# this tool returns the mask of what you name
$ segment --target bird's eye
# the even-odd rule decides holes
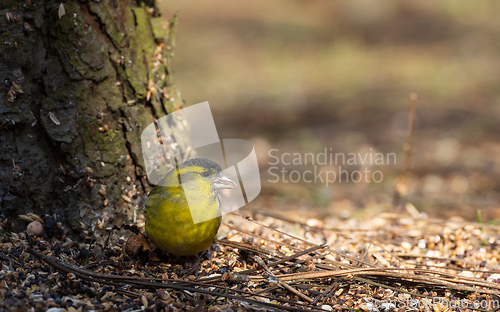
[[[210,173],[208,172],[203,172],[200,174],[204,177],[209,177]]]

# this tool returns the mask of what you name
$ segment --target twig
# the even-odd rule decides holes
[[[390,268],[371,269],[365,268],[357,268],[359,269],[354,269],[334,271],[321,271],[278,275],[281,281],[291,281],[301,279],[308,279],[332,277],[345,276],[383,276],[395,278],[412,282],[419,282],[431,285],[439,285],[462,291],[470,291],[494,294],[499,295],[498,291],[487,289],[483,289],[466,286],[460,284],[470,285],[471,284],[478,286],[487,287],[495,289],[500,289],[500,285],[495,283],[481,281],[476,279],[462,277],[461,279],[456,279],[456,275],[449,274],[430,270],[418,269]],[[402,271],[407,272],[409,271],[443,275],[451,277],[449,278],[445,278],[437,276],[421,275],[406,273],[399,273],[394,271]],[[257,279],[260,277],[250,277]]]
[[[435,300],[435,297],[431,296],[414,293],[395,287],[394,287],[379,283],[366,279],[358,277],[355,277],[354,279],[371,285],[380,287],[390,289],[396,292],[404,293],[412,296],[431,299]],[[468,307],[468,309],[480,311],[485,312],[492,312],[490,311],[471,307]],[[441,300],[447,303],[448,304],[452,304],[452,302],[445,299]]]
[[[356,232],[372,232],[375,230],[367,229],[353,229],[333,227],[330,226],[326,227],[319,227],[311,226],[303,222],[289,218],[278,213],[266,210],[260,210],[256,209],[251,212],[254,214],[262,214],[260,215],[271,217],[275,219],[287,222],[293,224],[297,224],[304,227],[308,227],[311,231],[315,231],[330,230],[337,232],[347,232],[351,233]],[[238,216],[243,217],[243,216],[235,214]]]
[[[213,296],[220,296],[235,300],[243,301],[268,308],[279,309],[291,311],[299,311],[303,312],[307,311],[311,311],[311,309],[306,309],[269,303],[229,294],[223,294],[216,292],[199,288],[186,287],[180,284],[152,282],[134,278],[126,278],[126,280],[112,280],[118,277],[110,274],[96,273],[86,270],[80,268],[70,264],[64,263],[59,260],[49,256],[44,255],[36,251],[32,248],[28,246],[27,251],[34,255],[39,259],[47,263],[59,271],[65,273],[74,273],[77,277],[88,281],[111,285],[118,287],[129,286],[137,288],[148,288],[152,289],[165,288],[169,288],[182,291],[186,290],[195,293],[201,293]],[[98,274],[100,278],[91,277]]]
[[[259,256],[255,256],[254,258],[257,263],[269,274],[271,278],[270,277],[269,281],[279,285],[281,286],[292,293],[307,301],[308,302],[312,303],[314,300],[307,296],[303,294],[291,286],[286,283],[283,283],[280,279],[275,276],[269,268]]]
[[[281,242],[267,238],[257,234],[251,233],[247,231],[241,229],[233,225],[223,222],[223,224],[229,228],[239,232],[243,234],[249,235],[256,238],[272,243],[278,246],[285,246],[295,251],[299,251],[302,250],[298,248],[290,245],[291,244],[286,244],[283,242]]]
[[[88,260],[91,252],[91,248],[93,241],[95,229],[95,227],[93,227],[92,231],[92,235],[90,241],[87,254],[85,262],[85,266],[86,265],[88,264]]]
[[[360,256],[361,259],[365,258],[367,256],[369,249],[373,246],[373,242],[370,242],[369,246],[365,248],[363,252]],[[357,263],[356,265],[358,265]]]
[[[340,285],[341,283],[337,281],[336,282],[330,285],[321,295],[317,296],[311,304],[313,305],[318,303],[321,298],[321,303],[324,303],[328,297],[328,296],[331,292],[335,292]]]
[[[406,175],[409,171],[411,167],[412,156],[415,124],[416,109],[417,93],[410,93],[410,109],[408,123],[408,133],[406,145],[405,151],[406,150],[404,166],[404,170],[403,174]]]
[[[92,269],[101,266],[101,267],[109,265],[115,267],[116,267],[119,265],[113,261],[109,261],[107,262],[100,262],[102,263],[97,262],[88,264],[83,267],[85,269]]]
[[[498,274],[500,272],[496,271],[480,270],[474,269],[455,267],[448,267],[450,266],[445,267],[437,265],[423,264],[416,263],[407,261],[404,262],[407,264],[416,266],[416,268],[420,268],[418,266],[422,267],[439,268],[437,269],[447,270],[464,271],[468,271],[476,273],[494,274]]]
[[[401,197],[404,195],[401,188],[406,187],[406,178],[409,171],[410,171],[412,159],[413,145],[415,123],[416,107],[417,93],[410,93],[410,108],[408,120],[408,131],[407,140],[404,146],[405,156],[403,173],[397,179],[397,181],[394,187],[393,202],[393,207],[399,207]]]
[[[450,261],[456,262],[460,262],[468,264],[475,266],[479,266],[481,264],[475,262],[463,259],[451,258],[435,257],[431,256],[419,255],[404,254],[400,253],[395,255],[406,258],[420,258],[434,260],[445,261],[452,262]],[[500,267],[486,263],[485,266],[494,269],[500,270]],[[494,272],[497,273],[499,272]]]
[[[291,234],[281,231],[264,224],[254,220],[250,217],[244,217],[235,213],[231,213],[234,215],[238,216],[256,224],[262,227],[270,229],[274,231],[283,235],[285,235],[298,240],[302,242],[310,245],[314,245],[314,243],[307,241],[307,240]],[[380,267],[376,265],[365,261],[364,261],[358,257],[355,257],[343,254],[331,249],[326,244],[322,244],[327,247],[325,249],[329,250],[333,253],[341,257],[348,259],[352,261],[356,261],[372,267]],[[325,262],[331,262],[332,264],[331,260],[326,259]],[[337,264],[339,263],[334,263]]]
[[[379,268],[381,267],[379,266],[363,260],[358,257],[352,256],[347,255],[331,249],[329,248],[326,249],[337,255],[346,259],[356,262],[364,264],[370,267]],[[327,262],[332,261],[327,259],[325,262]]]
[[[242,216],[233,212],[231,214],[238,216],[247,220],[260,226],[274,231],[281,234],[298,240],[304,243],[311,245],[317,245],[314,243],[310,242],[307,240],[297,236],[281,231],[264,224],[254,220],[254,219],[249,216],[247,217]]]
[[[308,254],[320,249],[324,248],[325,244],[320,244],[294,254],[288,257],[283,258],[280,260],[270,263],[268,266],[273,267],[278,265],[295,259],[303,255]],[[230,242],[226,240],[217,240],[216,243],[218,243],[236,248],[241,248],[238,246],[245,246],[245,245],[233,242]],[[254,268],[243,271],[237,273],[238,275],[245,276],[251,273],[258,271],[260,269]],[[222,277],[211,277],[199,280],[199,282],[209,282],[220,281]]]
[[[17,264],[17,265],[21,264],[19,262],[15,260],[10,258],[7,256],[2,252],[0,252],[0,258],[1,258],[7,261],[10,261]]]

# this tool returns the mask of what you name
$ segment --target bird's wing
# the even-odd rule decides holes
[[[156,186],[151,191],[149,195],[145,200],[145,206],[146,210],[150,209],[157,206],[165,201],[169,201],[176,204],[185,199],[184,192],[182,188],[177,186]]]

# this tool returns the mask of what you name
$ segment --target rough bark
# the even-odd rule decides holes
[[[27,225],[16,216],[30,212],[55,215],[73,231],[82,231],[81,223],[106,225],[112,222],[128,222],[136,217],[137,205],[149,187],[145,174],[141,150],[140,137],[142,130],[156,119],[182,106],[182,99],[173,82],[170,65],[173,53],[176,16],[170,22],[160,16],[154,1],[135,2],[126,0],[76,1],[61,2],[49,0],[1,0],[0,5],[0,79],[3,89],[0,95],[0,219],[10,219],[19,230]],[[177,137],[179,148],[183,149],[187,144],[182,137]]]

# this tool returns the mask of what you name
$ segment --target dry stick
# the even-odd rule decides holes
[[[323,244],[319,244],[310,248],[300,251],[290,256],[284,258],[278,261],[273,262],[269,264],[272,268],[273,267],[286,262],[297,259],[298,257],[309,254],[318,250],[323,249],[327,245]]]
[[[417,93],[410,93],[410,107],[408,123],[408,132],[406,144],[404,146],[405,153],[404,168],[402,176],[399,177],[399,182],[394,186],[393,205],[395,207],[397,207],[401,198],[401,192],[400,194],[399,184],[406,184],[406,176],[410,169],[411,165],[414,133],[415,123],[416,107]]]
[[[291,286],[286,283],[281,282],[280,279],[275,276],[269,268],[259,256],[255,256],[254,258],[259,265],[270,275],[273,281],[272,282],[277,284],[281,286],[287,290],[305,300],[311,304],[314,300],[307,296],[303,294]]]
[[[294,266],[300,264],[304,263],[308,261],[312,261],[314,260],[323,258],[330,254],[332,252],[328,252],[323,254],[318,254],[310,258],[305,260],[300,260],[295,262],[289,263],[291,264],[284,265],[278,268],[274,269],[275,270],[281,269]],[[328,267],[325,269],[333,270],[334,268],[330,266],[323,266],[319,263],[313,262],[315,266],[323,268],[324,267]]]
[[[360,274],[364,272],[369,272],[371,273],[376,272],[377,269],[367,268],[357,268],[353,269],[333,271],[321,271],[307,272],[279,275],[277,276],[283,281],[293,281],[301,279],[308,279],[321,278],[332,277],[345,276],[351,274]],[[260,278],[259,276],[250,276],[251,279],[255,279]]]
[[[439,279],[464,284],[475,284],[473,285],[488,287],[496,289],[500,289],[500,284],[481,280],[476,278],[466,277],[462,277],[458,278],[455,274],[440,271],[425,269],[421,269],[417,268],[413,269],[407,268],[360,268],[356,269],[333,271],[334,275],[361,274],[371,274],[374,272],[383,272],[381,273],[373,273],[379,275],[384,275],[393,277],[397,277],[417,279],[428,279],[426,278]],[[314,274],[318,274],[318,277],[327,277],[331,271],[318,271],[314,272],[298,273],[279,275],[282,280],[310,278],[311,277],[304,277],[305,275]],[[434,275],[417,275],[406,273],[398,273],[395,271],[412,272],[417,273],[432,274]]]
[[[476,273],[496,274],[500,273],[497,271],[479,270],[466,268],[454,267],[445,267],[437,265],[423,264],[416,263],[408,261],[405,261],[406,264],[411,265],[425,267],[435,268],[448,270],[463,271],[468,271]],[[419,267],[415,267],[415,269],[417,268]]]
[[[327,245],[325,244],[320,244],[310,248],[300,251],[290,256],[282,258],[281,260],[276,261],[269,264],[271,266],[275,266],[282,263],[293,260],[299,257],[316,251],[320,249],[325,249],[323,248]],[[226,241],[221,240],[217,240],[216,243],[219,243],[230,246],[236,246],[232,244],[233,242]],[[250,269],[248,270],[239,272],[240,274],[244,273],[245,274],[257,271],[259,269]]]
[[[17,265],[21,265],[20,264],[19,262],[15,260],[10,258],[3,253],[4,252],[0,252],[0,258],[6,260],[6,261],[10,261],[17,264]]]
[[[100,262],[91,263],[87,265],[84,266],[83,269],[92,269],[98,267],[102,267],[110,265],[111,266],[116,267],[119,265],[113,261],[106,261],[108,262],[104,262],[98,263]]]
[[[248,251],[258,254],[264,254],[273,257],[281,257],[275,251],[267,250],[253,246],[249,244],[230,241],[226,239],[222,239],[224,240],[215,240],[214,244],[219,244],[224,245],[230,247]]]
[[[426,275],[435,279],[439,279],[452,282],[464,284],[472,284],[478,286],[482,286],[496,289],[500,289],[500,285],[497,283],[489,282],[475,278],[469,277],[457,277],[457,275],[446,272],[436,270],[422,269],[417,268],[413,269],[404,269],[410,271],[428,274],[435,274],[433,275]],[[423,278],[426,276],[420,275],[414,275],[419,278]],[[386,272],[392,269],[393,272],[395,270],[391,268],[387,268]],[[433,276],[435,275],[442,275],[440,276]]]
[[[127,283],[114,282],[106,279],[107,278],[114,278],[114,275],[99,273],[103,278],[94,278],[89,276],[92,271],[83,270],[71,264],[63,263],[57,259],[40,253],[36,251],[32,248],[28,246],[27,251],[34,255],[40,260],[42,260],[61,272],[66,273],[72,273],[84,280],[106,284],[121,287],[128,285],[134,287],[141,288],[149,288],[153,289],[162,288],[169,288],[183,291],[185,290],[196,293],[201,293],[216,296],[220,296],[235,300],[244,301],[269,308],[282,309],[292,311],[311,311],[311,310],[274,304],[228,294],[211,291],[203,289],[187,287],[176,284],[153,282],[149,282],[137,279],[138,280],[128,280]],[[83,274],[84,271],[87,271],[87,274]]]
[[[319,227],[311,226],[305,223],[288,218],[279,214],[268,211],[260,210],[256,209],[252,211],[255,214],[260,214],[264,216],[267,216],[290,223],[295,224],[297,224],[301,226],[308,227],[313,231],[329,230],[337,232],[343,232],[341,231],[350,232],[366,232],[375,231],[371,229],[348,229],[329,227]],[[244,217],[240,215],[239,215],[237,216]]]
[[[259,294],[262,292],[251,292],[242,290],[235,288],[229,288],[231,290],[239,293],[244,295],[255,296],[264,298],[272,300],[276,300],[285,303],[292,304],[296,304],[296,302],[288,300],[281,298],[277,298],[261,295]],[[196,286],[200,286],[217,288],[223,290],[227,289],[228,287],[226,286],[221,286],[214,284],[202,283],[194,281],[179,281],[180,283],[178,284],[188,284]],[[163,280],[161,279],[155,279],[158,280]],[[249,278],[248,281],[250,281]],[[165,280],[167,279],[162,279]]]
[[[254,223],[265,228],[266,228],[270,229],[279,233],[293,238],[301,241],[305,243],[310,245],[314,245],[314,243],[307,241],[307,240],[291,234],[275,229],[269,226],[254,220],[250,217],[244,217],[235,213],[231,213],[234,215],[238,216]],[[327,245],[325,243],[326,248],[325,249],[329,250],[333,253],[339,256],[352,261],[356,261],[372,267],[379,267],[379,266],[362,260],[360,258],[347,255],[343,254],[332,249]],[[337,263],[330,261],[332,260],[325,259],[325,262],[329,262],[331,263],[338,264]]]
[[[231,213],[234,215],[238,216],[254,223],[262,227],[270,229],[279,233],[290,237],[301,241],[307,244],[311,244],[312,245],[313,243],[294,235],[281,231],[264,224],[254,220],[250,217],[244,217],[235,213]],[[326,249],[339,256],[349,260],[367,265],[372,267],[376,267],[379,268],[380,266],[367,262],[357,257],[346,255],[331,249],[328,245],[324,244],[326,245]],[[326,258],[324,262],[331,263],[338,265],[338,262],[334,262]]]
[[[283,242],[281,242],[267,238],[257,234],[251,233],[247,231],[241,229],[233,225],[231,225],[225,222],[222,223],[229,228],[237,231],[243,234],[250,235],[250,236],[258,238],[277,245],[278,246],[283,246],[283,245],[295,251],[300,251],[301,249],[290,245]]]
[[[410,108],[408,124],[408,133],[406,150],[407,152],[405,156],[404,171],[405,176],[409,171],[411,166],[412,156],[413,144],[415,124],[416,107],[417,93],[410,93]]]
[[[118,293],[121,293],[128,296],[133,297],[140,298],[144,295],[142,295],[138,293],[132,292],[134,291],[129,291],[122,289],[115,289],[114,291]]]
[[[429,222],[441,224],[444,223],[452,223],[462,225],[471,225],[477,227],[485,227],[496,230],[500,230],[500,226],[491,224],[474,222],[468,221],[448,220],[437,219],[433,218],[427,218],[425,219],[419,218],[415,220],[425,220]]]
[[[294,265],[319,258],[322,258],[331,253],[334,253],[345,258],[350,257],[332,250],[325,244],[317,246],[325,246],[328,248],[329,252],[325,254],[319,254],[314,256],[307,260],[303,260],[284,266],[285,267]],[[223,224],[230,228],[240,232],[244,234],[250,235],[275,244],[279,244],[281,243],[255,234],[244,231],[236,227],[230,225],[226,223]],[[344,267],[352,268],[356,266],[354,266],[343,264],[339,262],[334,262],[328,259],[324,259],[324,261],[330,263]],[[320,264],[315,264],[319,267],[330,270],[334,268],[324,266]],[[286,246],[296,251],[302,251],[301,249],[288,245]],[[298,258],[297,254],[292,256],[294,258]],[[359,261],[354,258],[350,258],[354,261]],[[377,267],[376,265],[369,265]],[[308,250],[313,251],[310,249],[306,249]],[[316,249],[315,247],[312,248]],[[249,273],[251,272],[246,272]]]
[[[376,243],[376,245],[382,249],[384,251],[388,253],[393,257],[402,263],[407,263],[407,261],[404,261],[406,260],[400,257],[395,253],[388,250],[381,244]]]
[[[340,285],[341,283],[337,281],[329,286],[321,295],[317,296],[311,304],[313,305],[317,303],[320,299],[322,299],[321,303],[323,304],[326,300],[331,292],[335,292]]]
[[[355,280],[376,286],[393,290],[393,291],[408,294],[417,297],[432,299],[436,298],[432,296],[428,296],[414,293],[394,287],[379,283],[366,279],[358,277],[354,277]],[[485,312],[492,312],[490,311],[471,307],[468,307],[469,309],[474,310]],[[451,304],[451,302],[445,299],[443,301],[449,304]]]
[[[169,281],[178,282],[178,285],[189,284],[189,285],[209,287],[217,288],[223,290],[227,289],[227,286],[221,286],[214,284],[203,283],[195,281],[173,280],[174,279],[151,278],[135,277],[129,279],[136,280],[148,280],[165,281]],[[261,291],[257,292],[251,292],[242,290],[235,288],[230,288],[230,290],[237,292],[240,294],[260,297],[272,300],[276,300],[284,303],[293,304],[297,304],[295,302],[280,298],[276,298],[262,295],[260,295]],[[244,282],[247,282],[251,280],[247,278]],[[234,279],[230,279],[227,281],[237,281]],[[275,287],[271,289],[278,288]]]
[[[431,256],[419,255],[403,254],[399,253],[401,254],[396,254],[400,257],[417,258],[423,258],[433,260],[448,261],[461,262],[472,265],[476,266],[480,266],[480,263],[478,263],[471,261],[463,259],[450,258],[434,257]],[[500,270],[499,266],[491,265],[490,265],[486,263],[484,267],[487,267],[495,269]]]
[[[326,244],[320,244],[294,254],[288,257],[283,258],[280,260],[270,263],[269,266],[273,267],[278,265],[295,259],[303,255],[311,253],[315,251],[323,248]],[[218,243],[234,247],[234,246],[238,246],[238,243],[231,242],[224,240],[217,240],[216,243]],[[211,277],[199,280],[199,282],[211,282],[221,280],[221,277]],[[250,269],[236,273],[239,275],[246,275],[257,271],[260,269],[254,268],[255,269]],[[235,247],[238,248],[240,247]]]
[[[384,276],[406,280],[412,282],[419,282],[431,285],[435,285],[437,284],[457,290],[479,292],[499,295],[499,292],[488,289],[480,289],[461,285],[458,283],[465,284],[473,284],[475,285],[499,289],[500,285],[494,283],[471,281],[455,280],[447,278],[442,278],[435,276],[429,276],[409,274],[402,273],[388,272],[398,270],[397,268],[375,269],[370,269],[361,268],[357,269],[336,271],[327,271],[311,272],[282,275],[278,276],[281,281],[291,281],[301,279],[309,279],[330,277],[339,276]],[[409,269],[398,269],[401,270],[410,271]],[[257,279],[261,277],[250,277]]]
[[[493,285],[489,282],[480,281],[474,280],[469,280],[464,277],[462,280],[458,280],[454,278],[438,277],[439,280],[453,282],[457,282],[457,281],[462,284],[471,284],[477,286],[488,287],[500,290],[500,285],[496,284],[497,285]]]
[[[297,236],[287,233],[271,227],[269,226],[254,220],[254,219],[249,216],[248,217],[244,217],[240,215],[233,212],[232,214],[238,216],[256,224],[262,227],[275,231],[280,234],[288,236],[298,240],[304,243],[311,245],[317,245],[314,243],[310,242],[307,240]]]
[[[325,249],[330,251],[335,254],[339,256],[352,261],[355,262],[361,263],[374,268],[381,268],[378,265],[367,262],[363,260],[358,257],[346,255],[342,253],[336,251],[329,248],[325,248]],[[332,261],[327,259],[324,261],[327,262]]]
[[[360,259],[362,259],[366,257],[370,248],[373,246],[373,242],[370,242],[370,245],[366,248],[365,249],[361,255],[360,254]]]
[[[327,277],[347,275],[374,275],[385,276],[415,280],[428,280],[426,281],[440,280],[446,282],[453,282],[456,284],[471,284],[498,289],[500,289],[500,285],[496,283],[488,282],[472,278],[461,277],[463,278],[457,280],[456,275],[432,270],[399,268],[359,268],[355,269],[334,271],[321,271],[278,275],[279,278],[284,281],[288,281],[302,279],[322,278]],[[448,276],[448,278],[426,275],[417,275],[406,273],[398,273],[393,271],[408,271],[432,274],[438,274]],[[254,279],[259,277],[250,277]]]
[[[359,263],[363,263],[370,266],[375,267],[379,267],[379,266],[365,262],[355,257],[348,256],[338,252],[331,249],[325,243],[321,246],[326,246],[330,253],[334,253],[339,256],[348,259],[352,261],[356,261]],[[237,231],[239,231],[245,234],[255,236],[267,241],[271,242],[276,243],[276,242],[260,236],[243,231],[235,227],[232,227],[225,223],[223,223],[227,226]],[[356,266],[349,265],[328,259],[324,259],[325,262],[337,265],[343,267],[351,268]],[[328,266],[317,264],[317,266],[326,269],[330,270],[334,268]],[[297,238],[290,234],[282,232],[280,232],[293,238]],[[295,250],[301,250],[291,246],[287,246]],[[317,255],[311,259],[317,258],[319,256]],[[319,255],[321,258],[327,255]],[[270,228],[274,231],[275,229]],[[301,262],[308,261],[306,260]],[[258,224],[257,222],[254,223]],[[246,272],[249,273],[251,272]]]
[[[435,257],[428,257],[424,255],[399,254],[389,251],[379,244],[376,245],[381,248],[395,258],[401,262],[411,265],[417,266],[432,267],[441,269],[445,270],[468,271],[472,272],[481,273],[494,274],[499,272],[497,271],[479,270],[473,269],[456,267],[452,267],[446,266],[446,267],[435,265],[426,264],[422,264],[405,260],[403,257],[408,257],[419,258],[419,257],[433,260],[452,261],[460,261],[469,264],[479,266],[480,264],[470,261],[462,259],[455,259]],[[496,266],[491,265],[488,267],[495,268],[499,268]]]
[[[88,274],[94,272],[90,271],[84,270],[70,264],[65,264],[56,259],[42,254],[29,247],[28,246],[27,251],[34,255],[39,259],[44,261],[59,271],[67,274],[72,273],[77,277],[89,281],[101,283],[115,286],[122,287],[126,285],[126,283],[120,283],[119,281],[115,281],[103,279],[103,280],[93,277],[94,274]],[[101,275],[106,276],[106,274],[96,273]],[[87,271],[87,274],[83,273]]]
[[[446,266],[446,267],[435,265],[425,264],[421,264],[407,261],[402,257],[415,258],[425,258],[433,260],[450,261],[454,261],[466,263],[472,265],[479,266],[480,264],[475,262],[462,259],[456,259],[436,257],[429,257],[422,255],[398,254],[387,250],[384,246],[380,244],[375,244],[398,260],[402,263],[418,266],[422,266],[438,268],[445,270],[468,271],[472,272],[494,274],[499,272],[497,271],[490,271],[470,269],[468,268],[450,267]],[[498,268],[498,266],[491,265],[485,264],[486,267],[493,268]]]
[[[436,287],[441,286],[450,289],[475,292],[492,294],[499,295],[500,293],[496,291],[489,289],[476,288],[467,286],[464,286],[454,282],[447,279],[432,277],[416,276],[410,277],[412,276],[400,276],[392,274],[385,272],[379,272],[374,276],[386,276],[394,278],[399,278],[406,281],[414,283],[421,283]],[[401,282],[400,280],[396,282]]]

